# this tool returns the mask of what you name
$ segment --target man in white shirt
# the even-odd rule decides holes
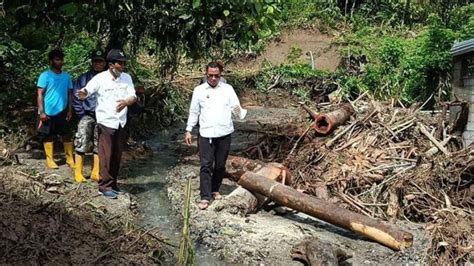
[[[225,163],[227,159],[231,142],[231,134],[234,130],[232,120],[232,113],[236,114],[240,114],[241,109],[239,100],[232,86],[220,81],[222,70],[221,66],[215,62],[211,62],[206,66],[207,82],[196,87],[193,92],[185,136],[185,141],[189,146],[192,141],[191,130],[199,122],[199,130],[198,143],[201,163],[200,172],[200,192],[201,200],[198,205],[200,209],[206,209],[209,205],[211,199],[217,200],[221,198],[219,191],[225,171]]]
[[[97,95],[96,117],[98,125],[99,137],[99,173],[100,177],[99,184],[99,190],[104,197],[115,198],[123,192],[118,188],[117,181],[120,165],[121,157],[126,137],[127,107],[133,104],[136,100],[134,85],[130,75],[123,72],[127,59],[122,51],[117,49],[113,49],[108,52],[107,58],[109,69],[94,76],[87,84],[84,88],[78,91],[78,97],[83,99],[90,95],[95,94]]]

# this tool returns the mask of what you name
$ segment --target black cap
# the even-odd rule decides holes
[[[91,60],[104,60],[104,61],[106,60],[105,55],[105,53],[101,50],[96,50],[91,53]]]
[[[107,55],[107,60],[110,61],[127,61],[127,59],[125,55],[122,50],[116,49],[111,49]]]

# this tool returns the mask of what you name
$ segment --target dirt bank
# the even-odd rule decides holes
[[[156,230],[146,231],[136,227],[133,222],[136,206],[133,199],[128,194],[111,201],[98,195],[96,183],[89,181],[80,185],[74,183],[71,170],[63,163],[58,170],[46,170],[41,151],[31,151],[17,154],[22,165],[0,167],[0,232],[0,263],[20,263],[61,264],[148,264],[159,263],[168,250],[156,236]],[[59,152],[56,157],[61,158]]]

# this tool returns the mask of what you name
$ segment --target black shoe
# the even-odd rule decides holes
[[[118,195],[122,195],[126,194],[126,192],[122,190],[120,190],[117,186],[116,188],[112,188],[112,190],[114,193]]]

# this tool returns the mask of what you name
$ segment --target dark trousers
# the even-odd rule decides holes
[[[99,173],[100,177],[99,186],[99,190],[102,192],[118,188],[117,187],[117,179],[119,171],[122,153],[124,147],[126,134],[126,129],[120,126],[116,129],[111,128],[98,124],[99,142],[99,147],[98,151],[99,155]]]
[[[37,132],[40,139],[44,142],[51,142],[54,140],[54,136],[59,135],[62,137],[62,142],[71,142],[71,133],[70,122],[66,120],[68,110],[66,109],[56,115],[52,116],[48,116],[48,120],[43,122],[39,118],[39,113],[37,116]]]
[[[201,200],[211,200],[212,196],[212,192],[218,192],[222,182],[225,171],[225,165],[229,152],[231,141],[231,134],[222,137],[209,139],[199,136],[199,140],[200,168],[200,190]]]

